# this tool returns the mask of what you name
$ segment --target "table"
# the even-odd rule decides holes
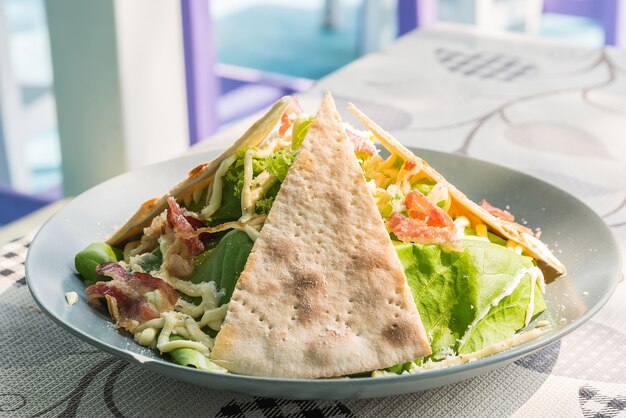
[[[515,168],[555,184],[587,202],[610,225],[624,253],[626,249],[626,111],[626,52],[613,49],[591,50],[514,35],[488,35],[466,27],[441,25],[403,38],[387,50],[366,57],[325,78],[313,90],[299,97],[304,107],[312,113],[324,91],[332,90],[341,109],[350,100],[408,145],[460,153]],[[102,353],[55,326],[35,306],[25,286],[22,265],[33,231],[1,247],[0,253],[0,416],[64,415],[131,416],[167,415],[268,416],[397,416],[626,416],[626,285],[620,283],[613,298],[591,321],[565,338],[517,362],[470,380],[416,394],[361,401],[302,402],[256,398],[193,387],[155,374]],[[223,148],[250,123],[248,119],[196,147],[192,152]],[[33,221],[22,226],[22,235],[37,224]]]

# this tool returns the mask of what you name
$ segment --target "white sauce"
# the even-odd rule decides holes
[[[252,216],[254,209],[254,205],[252,197],[251,188],[253,177],[253,166],[252,162],[255,151],[254,149],[248,149],[244,155],[244,162],[243,185],[241,193],[241,205],[242,215],[240,220],[244,220]]]
[[[236,155],[232,155],[223,160],[215,174],[212,184],[212,188],[208,204],[205,208],[202,209],[201,214],[206,220],[215,213],[220,208],[222,197],[222,189],[223,177],[226,173],[232,164],[236,161],[237,157]]]
[[[535,287],[539,283],[544,282],[543,278],[543,274],[538,267],[534,267],[529,270],[530,282],[530,295],[529,304],[526,311],[525,324],[527,326],[530,322],[534,313],[534,305]],[[541,283],[538,287],[543,291]]]
[[[467,217],[463,216],[459,216],[453,221],[455,225],[457,233],[456,237],[458,238],[456,239],[461,239],[465,237],[465,228],[470,225],[470,222]]]

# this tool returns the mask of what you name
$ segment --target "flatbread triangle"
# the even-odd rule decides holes
[[[463,193],[445,179],[442,175],[420,158],[401,144],[390,134],[384,130],[357,108],[354,104],[350,104],[348,109],[374,136],[390,153],[400,155],[404,161],[412,161],[417,164],[429,179],[445,185],[453,200],[454,210],[460,215],[483,222],[499,235],[520,245],[523,249],[525,254],[534,258],[543,272],[545,279],[549,282],[565,274],[566,268],[543,243],[526,228],[519,224],[502,219],[490,213],[485,209],[471,200]]]
[[[331,96],[327,94],[308,133],[297,158],[281,188],[234,291],[225,321],[216,339],[211,359],[234,373],[294,378],[315,378],[339,376],[366,372],[413,360],[432,353],[401,265],[374,201],[368,190],[360,167],[345,133]]]

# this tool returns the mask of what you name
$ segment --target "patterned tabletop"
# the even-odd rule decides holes
[[[442,26],[406,36],[388,50],[368,56],[322,80],[314,90],[300,97],[305,109],[314,109],[323,91],[332,90],[340,108],[351,100],[407,145],[459,153],[494,162],[537,176],[571,193],[589,204],[610,226],[625,254],[626,250],[626,94],[626,52],[610,49],[586,49],[511,35],[486,35],[464,27]],[[57,327],[36,307],[25,285],[23,264],[32,233],[0,248],[0,416],[159,416],[163,415],[240,417],[417,416],[544,416],[626,417],[626,286],[621,282],[609,304],[577,331],[536,353],[507,366],[466,381],[418,393],[380,399],[341,401],[288,401],[238,395],[191,386],[126,363],[96,349]],[[196,151],[222,148],[250,121],[245,121],[201,145]]]

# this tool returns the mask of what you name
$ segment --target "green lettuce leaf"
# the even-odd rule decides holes
[[[191,283],[196,283],[214,281],[219,289],[223,289],[224,295],[220,301],[220,305],[229,302],[238,279],[245,266],[245,264],[253,246],[253,242],[245,232],[238,230],[232,230],[226,234],[203,262],[199,264],[195,272],[190,279]]]
[[[301,146],[307,133],[314,118],[315,117],[308,117],[302,114],[296,118],[292,130],[292,144],[291,146],[293,150],[298,150]]]
[[[91,244],[81,251],[76,254],[74,261],[75,268],[87,285],[91,285],[99,281],[108,281],[110,278],[96,273],[97,266],[103,263],[112,262],[116,262],[123,259],[122,251],[103,242],[97,242]]]
[[[473,352],[508,338],[523,327],[531,293],[534,292],[534,318],[546,308],[543,296],[537,285],[531,288],[531,277],[527,272],[523,275],[517,273],[533,266],[533,259],[518,254],[500,245],[476,239],[464,239],[462,243],[463,251],[443,251],[439,245],[404,244],[395,248],[404,267],[408,282],[434,353],[429,358],[439,360],[449,355]],[[513,291],[507,296],[505,291],[514,287]]]
[[[241,216],[241,202],[240,198],[241,188],[239,192],[239,196],[236,196],[236,183],[226,179],[223,183],[222,200],[221,205],[217,211],[211,216],[209,224],[212,226],[218,225],[226,222],[238,220]]]
[[[277,182],[270,188],[264,196],[258,199],[255,205],[255,212],[258,214],[269,214],[271,208],[280,188],[282,183]]]
[[[475,278],[478,292],[474,304],[476,316],[464,334],[456,349],[458,354],[471,353],[509,338],[517,331],[524,327],[526,314],[531,298],[531,292],[534,292],[533,318],[546,309],[543,296],[537,286],[531,287],[531,276],[527,273],[520,277],[519,272],[534,266],[532,259],[526,256],[519,255],[503,246],[476,240],[465,240],[464,245],[466,250],[474,259],[476,264],[483,267],[480,275]],[[507,288],[514,286],[517,279],[519,283],[512,292],[506,292]],[[502,293],[511,293],[502,299]]]
[[[244,159],[246,149],[240,149],[237,153],[237,158],[233,164],[229,168],[224,176],[225,183],[228,182],[233,184],[233,189],[228,191],[234,195],[238,200],[241,196],[241,192],[243,187]],[[252,157],[252,166],[253,176],[257,176],[266,169],[267,164],[265,158]],[[224,194],[228,193],[227,192],[226,188],[224,188]]]
[[[289,150],[282,150],[272,154],[265,158],[265,166],[267,171],[277,177],[281,183],[285,180],[288,171],[291,166],[295,160],[297,153]]]
[[[214,364],[203,354],[196,350],[189,348],[179,348],[168,352],[174,362],[180,365],[194,367],[200,370],[211,371],[220,371],[220,369]],[[183,338],[177,335],[172,335],[169,341],[182,340]]]
[[[478,276],[478,268],[474,263],[473,258],[466,252],[445,252],[437,245],[406,244],[395,248],[403,265],[408,282],[430,342],[433,353],[431,357],[435,360],[450,354],[449,350],[454,348],[457,340],[461,338],[464,332],[472,321],[474,316],[472,301],[475,297],[476,291],[474,278]]]
[[[418,181],[411,186],[411,189],[416,189],[426,196],[430,193],[436,184],[436,182],[425,178]]]
[[[257,176],[265,170],[278,178],[278,182],[271,187],[266,193],[259,198],[255,206],[255,212],[258,214],[268,214],[282,183],[285,179],[289,169],[295,160],[298,151],[286,149],[275,152],[264,158],[253,157],[253,175]],[[231,166],[225,175],[224,180],[222,206],[211,219],[211,224],[214,225],[224,222],[238,219],[241,215],[240,200],[243,186],[244,161],[245,150],[239,150],[237,159]]]
[[[197,201],[196,201],[192,199],[191,203],[185,207],[187,208],[187,209],[193,212],[200,213],[202,209],[206,206],[207,195],[208,189],[205,189]]]
[[[156,247],[152,252],[145,253],[137,256],[136,263],[142,268],[144,272],[149,273],[159,270],[163,262],[163,255],[161,251],[160,247]]]

